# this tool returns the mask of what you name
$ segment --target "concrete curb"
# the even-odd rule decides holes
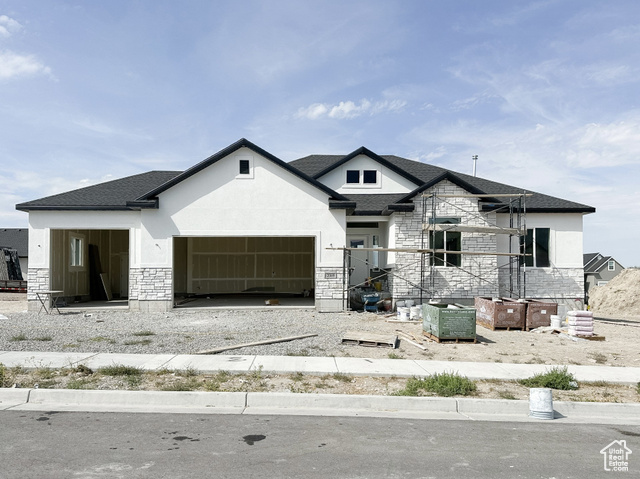
[[[0,410],[8,409],[21,404],[29,402],[29,395],[31,390],[29,389],[0,388]]]
[[[78,390],[32,389],[27,402],[22,409],[41,410],[49,410],[53,408],[62,408],[62,410],[108,410],[147,411],[152,412],[166,410],[177,410],[209,409],[240,410],[244,409],[246,402],[246,393],[205,392],[195,391],[182,392],[170,391],[128,391]]]
[[[120,412],[230,414],[338,416],[386,417],[407,418],[541,422],[529,417],[529,402],[521,400],[502,400],[466,398],[437,398],[325,394],[217,392],[114,391],[33,389],[0,389],[0,410],[63,411],[91,411]],[[640,404],[554,402],[557,420],[548,422],[575,422],[580,423],[640,425]]]

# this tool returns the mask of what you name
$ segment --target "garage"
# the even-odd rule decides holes
[[[265,299],[278,299],[281,304],[313,306],[315,259],[315,237],[174,237],[174,256],[173,272],[174,284],[174,294],[177,306],[186,305],[198,306],[264,305]]]
[[[108,301],[110,306],[125,305],[128,297],[129,277],[129,230],[124,230],[51,229],[51,289],[64,292],[59,296],[64,303],[69,304],[92,301]]]

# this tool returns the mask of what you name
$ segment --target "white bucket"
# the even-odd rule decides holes
[[[397,308],[397,316],[399,320],[404,321],[409,321],[410,319],[410,308],[406,307],[399,307],[401,308]]]
[[[406,300],[405,301],[405,306],[411,308],[409,307],[413,307],[415,303],[414,300],[408,299]]]
[[[552,390],[549,388],[530,388],[530,417],[549,420],[554,419],[554,415],[552,395]]]
[[[550,326],[556,329],[560,329],[561,327],[561,319],[559,315],[550,315]]]
[[[410,309],[410,319],[413,320],[419,320],[421,317],[422,307],[420,306],[412,306]]]

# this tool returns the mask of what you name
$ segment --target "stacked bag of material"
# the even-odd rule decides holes
[[[594,336],[593,321],[593,313],[590,311],[583,311],[579,310],[577,311],[570,311],[567,313],[568,329],[568,334],[575,336]]]

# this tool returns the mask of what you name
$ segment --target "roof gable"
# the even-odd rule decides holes
[[[314,174],[313,178],[318,179],[360,155],[364,155],[377,162],[401,176],[417,185],[421,185],[422,181],[405,170],[392,163],[368,149],[362,146],[344,157]]]
[[[405,203],[410,201],[415,196],[436,183],[444,179],[448,179],[473,194],[514,195],[525,193],[532,193],[526,200],[526,211],[532,213],[594,213],[596,209],[590,206],[513,186],[457,172],[440,167],[392,155],[377,156],[384,161],[403,171],[417,180],[418,188],[404,199]],[[311,155],[291,162],[292,165],[310,175],[317,177],[334,168],[346,158],[338,155]],[[485,198],[485,201],[491,202],[492,198]],[[497,204],[503,203],[494,199]],[[360,153],[357,149],[355,153]]]
[[[148,201],[152,200],[160,194],[215,163],[232,154],[241,148],[247,148],[258,154],[306,182],[316,188],[320,189],[329,196],[332,200],[343,201],[348,201],[348,199],[307,175],[259,147],[246,139],[243,138],[223,149],[183,172],[170,180],[139,197],[136,201]]]
[[[598,253],[583,254],[584,264],[583,268],[585,273],[596,273],[603,269],[606,265],[607,269],[609,261],[613,261],[619,266],[624,269],[624,267],[611,256],[605,256]]]

